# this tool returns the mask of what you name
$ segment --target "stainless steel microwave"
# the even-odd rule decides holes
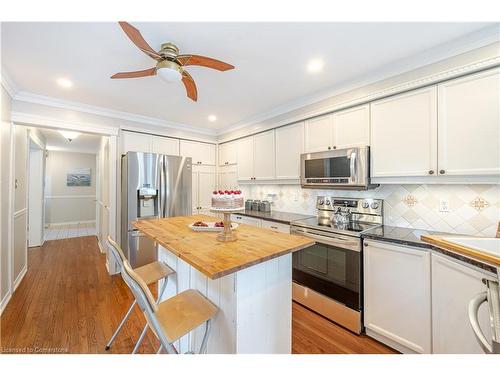
[[[301,183],[302,187],[307,188],[339,189],[349,189],[364,190],[378,186],[370,183],[370,151],[368,146],[363,147],[358,147],[339,149],[330,151],[310,153],[305,153],[301,155]]]

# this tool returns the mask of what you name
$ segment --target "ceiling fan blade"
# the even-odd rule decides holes
[[[156,67],[148,69],[139,71],[125,72],[117,73],[110,77],[111,79],[132,78],[144,77],[148,76],[152,76],[156,75]]]
[[[182,81],[186,89],[187,96],[191,99],[196,102],[197,100],[197,90],[196,85],[191,75],[185,71],[183,71],[182,77]]]
[[[141,34],[140,31],[128,23],[126,22],[120,21],[119,24],[123,30],[132,42],[142,51],[154,59],[161,59],[162,57],[155,51],[154,51],[144,39]]]
[[[229,70],[234,69],[234,66],[218,60],[203,56],[197,55],[179,55],[176,59],[182,66],[194,65],[206,67],[221,71],[225,71]]]

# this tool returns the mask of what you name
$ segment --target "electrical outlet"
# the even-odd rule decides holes
[[[439,212],[448,212],[450,211],[449,206],[449,201],[447,200],[443,200],[443,199],[439,201]]]
[[[293,192],[293,201],[297,202],[299,199],[299,194],[295,192],[294,194]]]

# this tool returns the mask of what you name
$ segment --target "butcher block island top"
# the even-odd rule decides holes
[[[236,230],[238,240],[234,242],[220,242],[216,240],[217,232],[195,232],[187,226],[197,221],[212,222],[218,220],[213,217],[202,215],[187,216],[137,221],[133,223],[134,227],[211,279],[216,279],[252,266],[313,245],[314,241],[305,237],[283,233],[278,233],[273,231],[244,224],[240,224]]]

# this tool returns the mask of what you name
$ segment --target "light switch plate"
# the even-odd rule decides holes
[[[439,212],[448,212],[450,211],[449,206],[449,201],[443,199],[439,201]]]

